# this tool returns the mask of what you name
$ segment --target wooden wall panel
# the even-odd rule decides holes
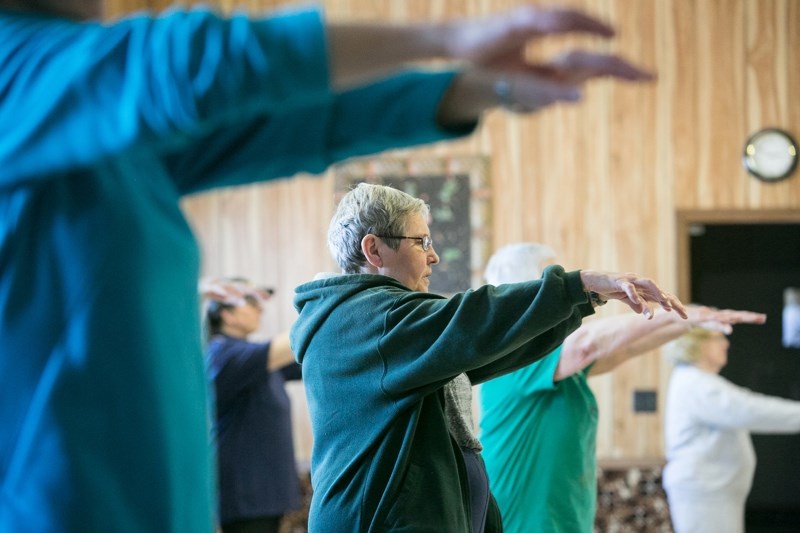
[[[788,122],[793,115],[789,108],[798,105],[797,65],[797,51],[790,49],[790,36],[794,36],[793,42],[796,46],[800,20],[796,6],[789,10],[794,1],[768,0],[757,4],[746,3],[748,22],[746,37],[747,123],[750,131],[771,125],[791,130],[795,126],[794,133],[798,137],[797,125]],[[765,186],[751,182],[749,190],[751,197],[747,207],[756,208],[763,205],[780,205],[787,195],[794,193],[793,207],[800,207],[800,196],[791,180]],[[791,71],[795,71],[794,86],[789,85]],[[790,56],[796,61],[793,65],[788,63]]]
[[[800,27],[800,2],[794,1],[787,1],[785,21],[781,22],[786,25],[786,32],[788,37],[786,63],[783,67],[787,75],[787,92],[789,96],[787,114],[784,118],[786,127],[793,128],[796,135],[800,136],[797,130],[800,119],[800,107],[797,103],[797,96],[800,92],[800,68],[796,68],[800,63]]]
[[[609,270],[631,270],[662,280],[654,254],[642,252],[652,249],[651,244],[656,242],[657,225],[653,223],[658,214],[656,208],[660,183],[656,181],[653,172],[656,146],[652,141],[658,116],[656,112],[658,85],[646,86],[629,86],[609,87],[607,96],[608,116],[604,121],[607,146],[598,156],[603,165],[598,176],[587,176],[587,185],[594,188],[592,197],[606,204],[606,209],[598,214],[590,213],[591,226],[585,228],[588,235],[593,233],[592,226],[601,220],[608,224],[600,248],[591,243],[587,247],[604,251],[606,258],[590,254],[579,264]],[[598,442],[602,454],[613,456],[620,452],[622,443],[644,454],[654,455],[658,447],[658,419],[651,415],[631,415],[631,389],[635,386],[654,389],[657,385],[646,380],[648,361],[640,358],[625,366],[606,379],[607,385],[597,392],[599,404],[603,403],[602,422],[612,428],[603,436],[609,438]],[[615,47],[640,64],[655,65],[653,36],[655,3],[622,3],[614,3],[611,18],[626,31],[619,33]],[[620,435],[628,436],[623,442]]]
[[[749,210],[753,212],[800,209],[800,174],[778,184],[764,184],[748,176],[741,166],[741,152],[747,135],[764,126],[778,126],[800,135],[800,4],[794,0],[577,0],[568,2],[614,21],[619,36],[609,45],[592,39],[558,38],[534,45],[530,53],[547,56],[569,44],[617,51],[658,71],[658,82],[646,87],[599,81],[587,88],[582,104],[558,106],[526,118],[497,111],[487,114],[479,131],[468,139],[398,154],[490,154],[494,247],[521,240],[544,241],[556,249],[564,266],[638,271],[677,291],[676,210]],[[263,335],[289,327],[295,315],[291,303],[292,287],[333,266],[324,243],[327,223],[333,211],[330,174],[206,194],[187,199],[184,205],[203,247],[205,273],[211,275],[245,274],[279,289],[274,303],[267,306]],[[633,389],[658,389],[661,407],[669,370],[656,351],[626,365],[613,374],[591,380],[601,410],[597,452],[604,458],[637,460],[662,456],[660,414],[632,415],[631,408]],[[381,19],[388,21],[420,20],[487,13],[516,4],[509,0],[323,0],[328,18],[335,20]],[[121,12],[141,6],[159,9],[164,2],[137,0],[106,0],[108,12]],[[284,4],[278,0],[219,1],[214,4],[227,11],[238,5],[253,10]],[[620,304],[604,307],[602,314],[625,312]],[[301,428],[300,445],[307,446],[307,429]],[[298,392],[294,404],[303,402]]]

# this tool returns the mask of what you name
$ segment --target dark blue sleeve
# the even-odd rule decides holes
[[[282,374],[285,381],[294,381],[302,379],[302,366],[296,363],[291,363],[288,365],[282,368],[278,371]]]
[[[267,364],[270,343],[252,343],[245,340],[227,338],[212,340],[208,346],[207,364],[209,379],[213,382],[218,410],[224,411],[226,406],[235,401],[238,396],[248,389],[264,381],[268,376]]]

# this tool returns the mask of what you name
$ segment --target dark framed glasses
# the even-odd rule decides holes
[[[427,235],[420,237],[403,236],[381,235],[375,235],[380,238],[403,239],[415,240],[419,243],[424,251],[428,251],[431,247],[433,243],[431,238]]]

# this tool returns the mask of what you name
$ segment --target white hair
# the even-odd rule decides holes
[[[493,254],[486,267],[485,278],[488,283],[494,285],[527,281],[540,278],[542,273],[541,265],[543,261],[555,258],[555,252],[548,246],[536,243],[517,243],[503,246]]]

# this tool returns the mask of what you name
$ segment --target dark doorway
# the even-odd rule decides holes
[[[692,217],[684,218],[682,242],[686,245],[687,261],[683,267],[684,283],[682,296],[688,300],[723,308],[746,309],[768,313],[767,325],[759,326],[742,325],[736,328],[730,338],[729,363],[720,373],[732,382],[758,392],[800,401],[800,349],[783,347],[781,341],[781,318],[783,306],[783,292],[786,287],[800,287],[800,213],[773,221],[737,221],[735,217],[726,222],[716,216],[704,221],[701,214],[695,213]],[[784,435],[752,435],[757,457],[757,467],[746,510],[747,533],[766,532],[800,531],[800,434]]]

